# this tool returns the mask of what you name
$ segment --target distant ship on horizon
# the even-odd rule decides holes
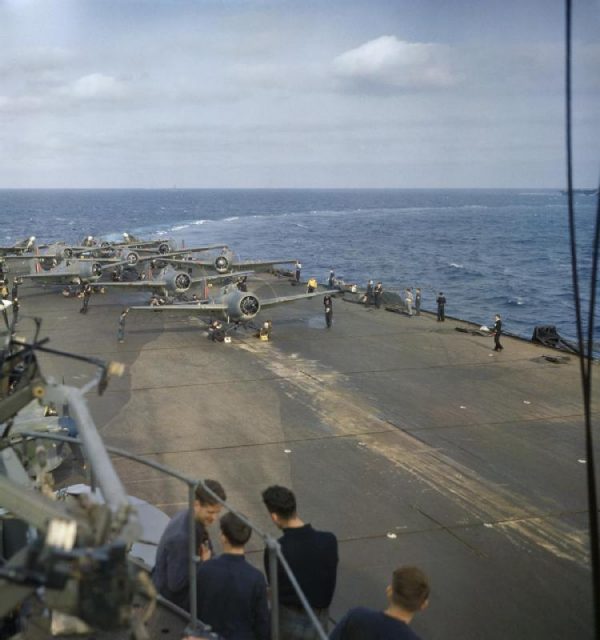
[[[598,195],[598,189],[594,188],[590,189],[573,189],[573,193],[579,195]],[[561,194],[563,195],[567,195],[568,194],[568,190],[561,190]]]

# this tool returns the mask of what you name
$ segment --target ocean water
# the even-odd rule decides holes
[[[87,234],[118,239],[124,230],[145,237],[168,237],[188,246],[221,242],[229,244],[240,258],[297,258],[303,263],[303,280],[313,275],[323,282],[332,267],[339,278],[365,286],[367,279],[382,280],[385,289],[400,291],[409,286],[422,287],[424,309],[434,309],[437,292],[443,291],[447,299],[447,314],[491,326],[495,313],[502,315],[506,331],[529,338],[536,324],[553,324],[565,338],[574,339],[576,332],[567,220],[567,198],[558,190],[208,190],[171,189],[167,190],[0,190],[0,245],[6,245],[31,234],[40,240],[78,242]],[[580,275],[584,310],[589,306],[592,240],[597,197],[579,194],[575,197]]]

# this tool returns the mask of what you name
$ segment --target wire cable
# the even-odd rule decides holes
[[[593,248],[590,302],[588,320],[587,345],[584,346],[580,289],[579,285],[573,186],[572,147],[572,0],[565,0],[565,99],[566,121],[566,155],[568,212],[572,275],[576,318],[577,334],[584,406],[586,461],[590,544],[595,637],[600,637],[600,583],[598,509],[591,412],[592,347],[593,343],[596,288],[600,239],[600,194],[597,195],[598,201]]]

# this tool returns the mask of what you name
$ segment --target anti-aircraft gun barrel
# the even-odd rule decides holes
[[[70,414],[77,424],[79,436],[84,446],[86,455],[105,502],[116,515],[115,525],[119,531],[119,536],[128,543],[132,543],[139,538],[141,531],[137,516],[130,506],[126,491],[111,462],[107,451],[90,414],[83,395],[79,389],[62,385],[52,386],[47,387],[47,398],[55,404],[67,404]]]

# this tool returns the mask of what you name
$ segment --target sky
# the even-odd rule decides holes
[[[564,6],[557,0],[0,0],[0,188],[563,188],[565,184]],[[574,170],[576,186],[595,187],[600,173],[600,9],[598,0],[574,0]]]

